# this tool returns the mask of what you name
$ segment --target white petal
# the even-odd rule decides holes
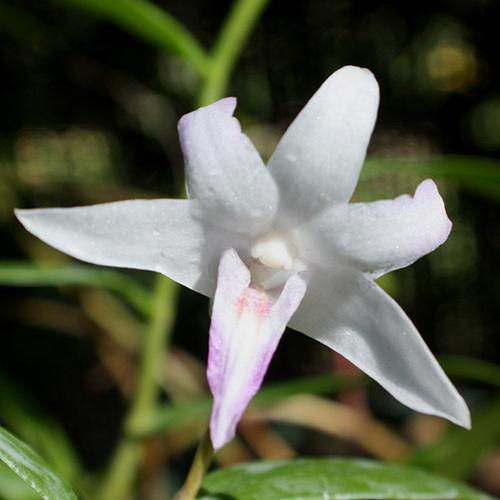
[[[404,195],[392,200],[383,200],[371,203],[357,203],[346,205],[337,205],[319,214],[297,231],[296,240],[303,242],[302,255],[322,265],[348,265],[374,277],[409,265],[419,258],[429,253],[445,242],[451,230],[452,224],[447,216],[443,201],[433,180],[426,180],[419,185],[414,196]]]
[[[241,131],[240,124],[232,115],[236,106],[236,98],[227,98],[183,116],[179,122],[179,133],[185,160],[187,176],[187,185],[190,198],[198,200],[201,208],[201,215],[215,224],[231,229],[252,234],[266,230],[274,219],[278,201],[278,191],[273,179],[251,141]]]
[[[341,69],[328,78],[307,104],[287,130],[270,160],[268,165],[279,187],[284,212],[293,218],[290,223],[305,219],[329,204],[348,201],[353,193],[365,156],[370,137],[375,123],[379,99],[378,85],[373,75],[369,70],[349,66]]]
[[[249,402],[259,389],[275,350],[290,318],[297,308],[306,290],[305,272],[291,276],[276,294],[267,291],[259,285],[250,284],[250,272],[240,259],[234,249],[228,249],[223,255],[221,259],[212,315],[207,376],[214,400],[210,424],[211,437],[214,448],[219,449],[234,436],[237,424]]]
[[[101,204],[87,207],[16,210],[16,215],[27,230],[48,244],[76,258],[93,264],[156,271],[192,289],[209,296],[214,293],[218,261],[221,250],[231,244],[237,248],[249,246],[245,237],[207,224],[202,224],[191,216],[192,200],[134,200]]]
[[[449,380],[412,323],[398,304],[369,279],[362,276],[329,276],[324,273],[315,273],[311,278],[307,293],[289,325],[323,343],[341,354],[378,382],[400,402],[419,412],[440,416],[464,427],[470,428],[470,414],[463,399]]]

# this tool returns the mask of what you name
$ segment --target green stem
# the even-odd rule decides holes
[[[151,317],[151,295],[148,289],[122,272],[112,269],[98,268],[94,266],[75,264],[54,267],[50,266],[41,267],[40,265],[31,262],[15,261],[4,260],[0,265],[0,285],[17,286],[82,286],[103,288],[112,291],[126,299],[143,317]]]
[[[163,358],[175,317],[176,309],[176,300],[178,285],[164,276],[158,275],[156,279],[156,287],[154,291],[153,316],[145,337],[139,370],[136,393],[125,425],[126,430],[134,436],[136,429],[140,429],[154,407],[159,393],[158,378],[158,370]]]
[[[158,275],[154,292],[153,315],[149,326],[145,334],[139,367],[136,390],[124,426],[124,435],[117,447],[113,457],[103,479],[97,498],[101,500],[121,500],[129,494],[135,482],[140,463],[141,443],[136,437],[145,421],[147,420],[157,401],[159,392],[158,379],[158,371],[164,355],[165,349],[174,320],[177,285],[162,275]]]
[[[110,461],[99,490],[96,496],[97,500],[124,500],[132,490],[136,479],[136,472],[140,465],[141,442],[124,438],[117,446]]]
[[[183,486],[176,496],[174,500],[194,500],[199,490],[205,475],[211,462],[214,452],[211,441],[208,427],[200,442],[196,453],[186,480]]]
[[[227,18],[222,27],[212,52],[212,62],[210,70],[200,92],[198,103],[199,106],[207,105],[223,97],[226,91],[232,71],[241,52],[256,23],[270,0],[238,0],[233,6]]]

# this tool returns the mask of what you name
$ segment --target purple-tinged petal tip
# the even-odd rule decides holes
[[[233,115],[236,104],[236,98],[226,98],[201,108],[182,117],[178,127],[181,145],[184,154],[186,171],[186,181],[189,198],[196,199],[200,208],[197,217],[217,226],[247,234],[254,235],[267,229],[274,219],[278,203],[278,192],[276,184],[251,141],[242,131],[238,121]]]

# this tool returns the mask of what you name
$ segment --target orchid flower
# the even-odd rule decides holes
[[[376,119],[379,96],[377,81],[369,70],[346,66],[329,77],[289,127],[266,166],[233,115],[237,100],[229,97],[181,117],[179,124],[180,139],[185,159],[189,200],[132,200],[74,208],[19,210],[15,213],[26,229],[47,243],[71,256],[94,264],[156,271],[214,300],[209,337],[208,382],[214,397],[210,428],[214,449],[219,449],[232,438],[244,410],[261,385],[271,359],[287,324],[340,353],[379,383],[400,402],[417,411],[444,417],[461,426],[471,427],[468,408],[402,309],[373,280],[384,273],[407,266],[445,242],[452,228],[434,181],[422,181],[414,195],[368,203],[350,203]]]

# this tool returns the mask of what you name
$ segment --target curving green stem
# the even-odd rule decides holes
[[[212,51],[210,68],[200,91],[198,102],[199,106],[207,105],[219,99],[225,95],[228,84],[238,58],[241,53],[246,42],[262,13],[270,0],[237,0],[233,6],[221,29]]]
[[[214,452],[214,450],[211,442],[209,429],[207,428],[200,442],[184,485],[177,494],[174,500],[193,500],[195,499],[204,477],[210,465]]]

